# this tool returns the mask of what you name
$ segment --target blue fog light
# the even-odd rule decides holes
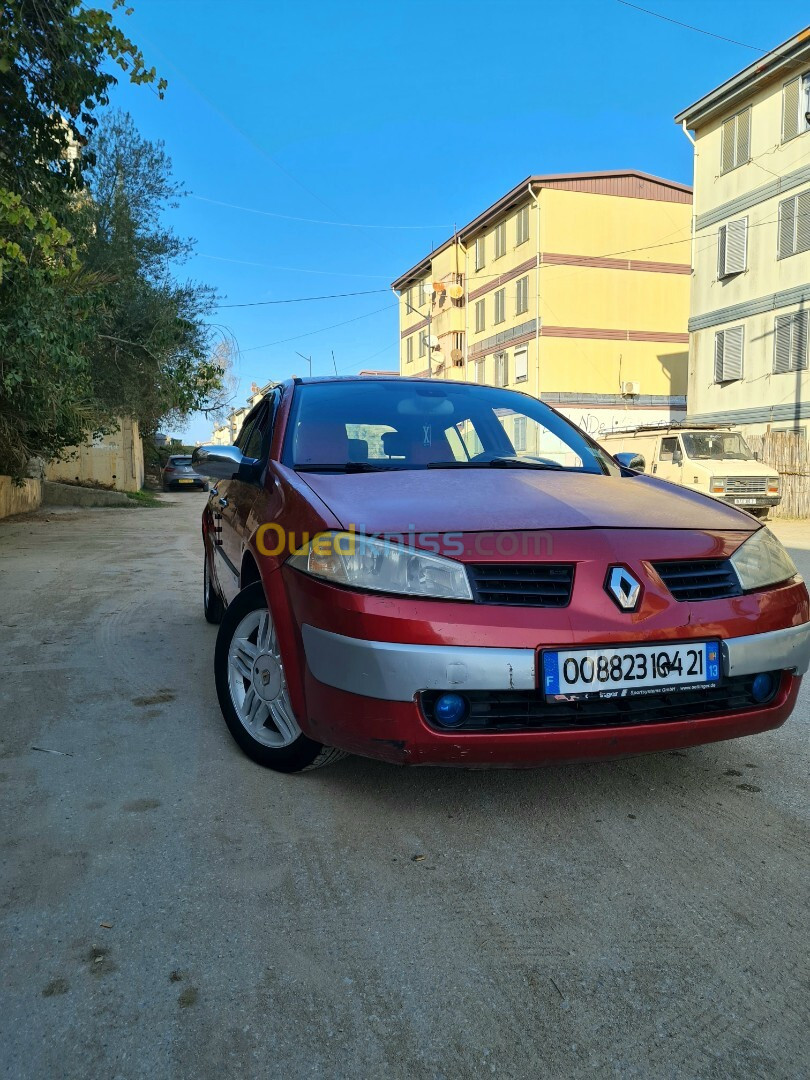
[[[774,689],[774,680],[771,674],[767,673],[760,673],[754,678],[752,686],[752,695],[756,702],[760,703],[765,701],[772,696]]]
[[[464,696],[454,693],[444,693],[437,698],[434,707],[434,716],[437,722],[446,727],[456,727],[461,725],[468,716],[468,702]]]

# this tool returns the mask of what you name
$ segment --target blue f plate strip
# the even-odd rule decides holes
[[[559,673],[558,652],[543,652],[543,658],[544,672],[543,676],[544,686],[544,693],[551,695],[560,694],[559,681]]]

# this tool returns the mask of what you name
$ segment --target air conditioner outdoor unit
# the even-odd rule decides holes
[[[640,394],[640,383],[636,381],[623,381],[621,391],[623,396],[636,396]]]

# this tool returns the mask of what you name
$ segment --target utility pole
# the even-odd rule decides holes
[[[296,351],[296,354],[307,362],[309,366],[309,377],[312,378],[312,360],[311,356],[308,357]]]

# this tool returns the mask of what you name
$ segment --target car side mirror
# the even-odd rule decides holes
[[[259,463],[257,459],[244,457],[237,446],[212,444],[196,447],[192,454],[192,467],[196,472],[213,479],[228,479],[237,478],[244,479],[255,479],[254,474]]]
[[[681,450],[677,449],[673,451],[672,461],[673,465],[681,465],[683,460],[683,455]]]
[[[645,472],[646,468],[646,460],[642,455],[631,452],[621,452],[615,455],[616,460],[625,468],[638,472]]]

